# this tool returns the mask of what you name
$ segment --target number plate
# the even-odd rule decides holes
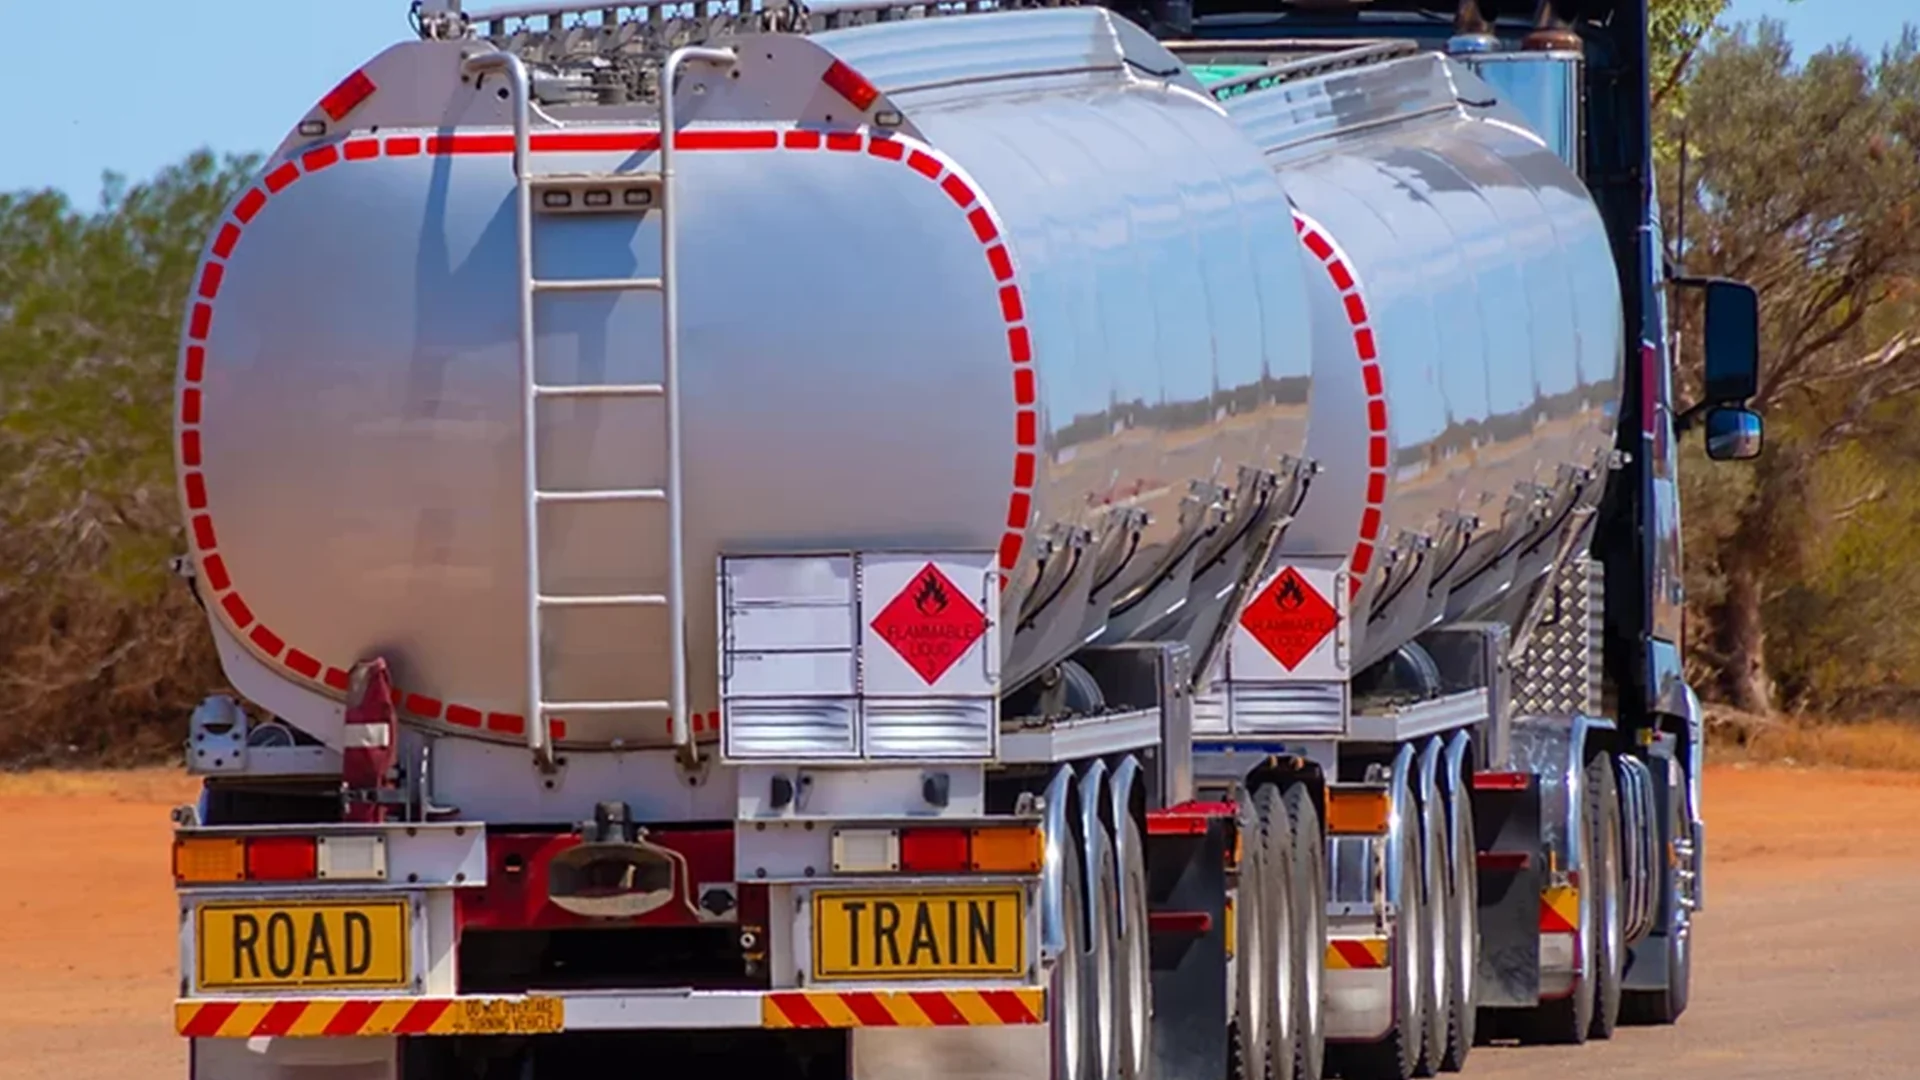
[[[813,947],[812,977],[818,981],[924,978],[942,976],[1022,976],[1027,969],[1025,892],[1017,887],[899,893],[866,891],[818,891],[812,899]]]
[[[412,986],[410,903],[404,897],[369,899],[208,902],[196,906],[196,987],[200,992],[269,990],[406,989]]]

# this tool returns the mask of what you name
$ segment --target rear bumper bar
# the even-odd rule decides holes
[[[203,1038],[325,1037],[546,1034],[570,1031],[995,1026],[1040,1024],[1045,1020],[1045,992],[1038,987],[880,991],[599,991],[506,997],[195,999],[176,1002],[176,1030],[183,1036]]]

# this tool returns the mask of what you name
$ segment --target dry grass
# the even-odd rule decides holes
[[[191,803],[197,795],[198,782],[187,776],[182,769],[156,767],[113,771],[41,770],[13,773],[0,772],[0,798],[59,797],[83,798],[136,803]]]
[[[1834,722],[1801,717],[1765,719],[1731,713],[1716,708],[1709,710],[1709,735],[1712,760],[1920,773],[1920,722],[1889,720]]]

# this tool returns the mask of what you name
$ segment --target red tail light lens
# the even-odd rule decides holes
[[[260,881],[289,880],[311,880],[317,878],[317,846],[314,839],[301,837],[260,837],[246,840],[246,867],[248,879]]]
[[[835,60],[823,74],[823,82],[859,110],[865,113],[879,98],[879,91],[859,73],[841,61]]]
[[[343,80],[320,101],[319,106],[333,122],[339,122],[375,92],[376,86],[363,71],[357,70]]]
[[[971,869],[970,834],[965,829],[924,828],[902,830],[900,837],[900,861],[902,870],[908,872],[964,872]]]

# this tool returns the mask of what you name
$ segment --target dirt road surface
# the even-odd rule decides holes
[[[1706,794],[1710,857],[1707,910],[1699,922],[1693,1007],[1676,1028],[1625,1028],[1612,1042],[1577,1048],[1479,1048],[1463,1075],[1468,1078],[1571,1077],[1594,1080],[1682,1076],[1692,1080],[1767,1080],[1786,1077],[1879,1078],[1920,1075],[1920,981],[1908,976],[1920,941],[1920,775],[1720,768],[1709,772]],[[184,1076],[184,1050],[172,1033],[169,1005],[176,988],[175,918],[169,874],[169,807],[191,799],[192,785],[176,775],[150,772],[118,775],[0,777],[0,1075],[12,1080],[123,1080]]]

